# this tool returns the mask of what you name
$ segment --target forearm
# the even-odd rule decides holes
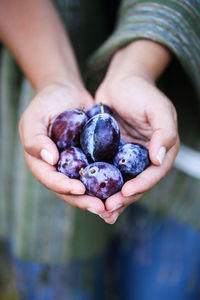
[[[127,46],[117,51],[113,57],[107,74],[107,79],[111,78],[117,74],[120,75],[119,72],[125,76],[134,75],[141,76],[145,78],[150,81],[155,82],[159,77],[165,69],[171,59],[171,54],[169,50],[163,46],[157,43],[153,42],[149,40],[138,40],[134,41]]]
[[[72,49],[69,40],[60,20],[50,0],[19,0],[0,0],[0,39],[11,52],[30,81],[35,89],[39,90],[44,86],[50,82],[59,81],[64,83],[66,82],[78,85],[82,85],[78,69]]]

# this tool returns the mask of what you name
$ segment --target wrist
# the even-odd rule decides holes
[[[48,74],[48,75],[43,77],[42,79],[37,81],[38,82],[33,83],[34,88],[36,92],[37,93],[46,88],[50,86],[57,86],[69,88],[71,90],[80,90],[84,89],[84,86],[82,81],[80,77],[76,76],[73,76],[71,73],[70,77],[66,74],[62,73],[64,74]]]
[[[161,45],[157,43],[153,42],[149,40],[138,40],[133,42],[127,46],[117,51],[113,57],[110,64],[106,77],[108,78],[115,76],[123,77],[132,76],[137,76],[142,77],[149,81],[153,83],[158,79],[167,66],[171,59],[171,54],[168,49]]]
[[[46,85],[42,86],[42,88],[36,92],[36,96],[33,100],[33,101],[37,101],[41,99],[45,99],[45,103],[54,98],[57,103],[58,109],[61,104],[61,110],[63,104],[73,108],[73,107],[81,109],[81,108],[86,107],[88,106],[88,102],[92,101],[92,97],[91,96],[82,84],[77,84],[74,82],[68,81],[64,79],[56,78],[56,80],[49,81]]]

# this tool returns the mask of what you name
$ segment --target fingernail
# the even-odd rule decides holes
[[[42,149],[40,153],[41,158],[46,162],[49,164],[53,165],[53,158],[52,154],[45,149]]]
[[[108,212],[112,212],[122,207],[124,205],[120,204],[117,204],[119,205],[116,205],[113,209],[108,211]]]
[[[73,190],[75,191],[71,191],[70,193],[76,195],[82,195],[86,192],[81,191]]]
[[[160,166],[162,164],[166,153],[166,148],[162,146],[159,150],[157,156],[157,158],[160,163]]]
[[[100,215],[94,210],[96,209],[91,208],[87,208],[88,211],[94,214]]]

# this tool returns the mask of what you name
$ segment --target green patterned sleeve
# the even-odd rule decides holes
[[[123,0],[119,10],[117,24],[113,33],[95,53],[91,58],[89,63],[93,68],[105,65],[116,51],[118,49],[137,39],[148,39],[165,45],[176,56],[183,67],[193,81],[200,96],[200,10],[200,0],[156,0],[158,1],[143,0],[139,1],[135,0]]]

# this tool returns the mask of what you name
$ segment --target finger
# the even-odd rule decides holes
[[[26,117],[22,117],[19,123],[19,131],[20,137],[24,150],[32,156],[42,159],[46,162],[51,165],[55,165],[57,162],[59,158],[59,153],[57,148],[55,144],[47,135],[47,127],[46,125],[32,119],[32,117],[31,116],[29,120],[26,120]]]
[[[146,193],[148,191],[162,179],[171,168],[174,162],[178,149],[177,145],[175,145],[167,152],[166,157],[161,166],[152,165],[150,166],[135,178],[126,182],[122,188],[122,192],[123,196],[127,197],[138,194],[142,193]]]
[[[153,129],[153,133],[150,141],[149,148],[149,154],[151,162],[157,165],[161,165],[168,150],[175,145],[178,139],[178,135],[176,118],[176,114],[175,110],[170,102],[165,105],[160,105],[155,112],[152,108],[149,114],[149,120],[151,125]],[[156,112],[159,111],[159,113]]]
[[[109,224],[114,224],[117,220],[120,215],[125,209],[125,207],[119,209],[115,211],[114,211],[110,217],[104,218],[104,221]]]
[[[36,179],[47,188],[51,190],[63,200],[76,207],[86,210],[86,209],[90,212],[95,214],[100,215],[101,218],[110,217],[111,213],[106,211],[104,204],[101,200],[95,197],[87,196],[79,196],[85,193],[85,187],[80,180],[75,179],[71,179],[63,174],[57,171],[55,167],[51,166],[44,162],[26,153],[24,154],[25,160],[31,172]]]
[[[74,194],[78,195],[86,193],[85,192],[85,188],[83,184],[79,180],[75,179],[71,179],[63,174],[57,171],[55,167],[50,165],[46,163],[41,160],[34,157],[25,152],[24,155],[26,163],[34,177],[47,188],[51,190],[56,193],[69,194]]]
[[[128,205],[136,201],[144,195],[144,193],[140,193],[129,197],[125,197],[122,193],[123,192],[120,192],[113,195],[107,199],[105,204],[106,210],[110,211],[108,212],[113,212],[121,210],[123,211]]]
[[[153,132],[151,140],[149,146],[149,155],[151,162],[158,166],[162,164],[167,152],[170,148],[174,146],[178,139],[178,134],[176,130],[175,129],[171,130],[160,128],[161,129],[157,129]]]
[[[86,210],[92,213],[96,214],[100,216],[108,217],[112,214],[110,214],[105,211],[105,207],[103,202],[99,199],[98,198],[86,195],[77,196],[71,195],[67,195],[59,193],[57,193],[55,194],[61,198],[61,199],[65,201],[69,204],[75,207],[79,208],[83,210]]]

